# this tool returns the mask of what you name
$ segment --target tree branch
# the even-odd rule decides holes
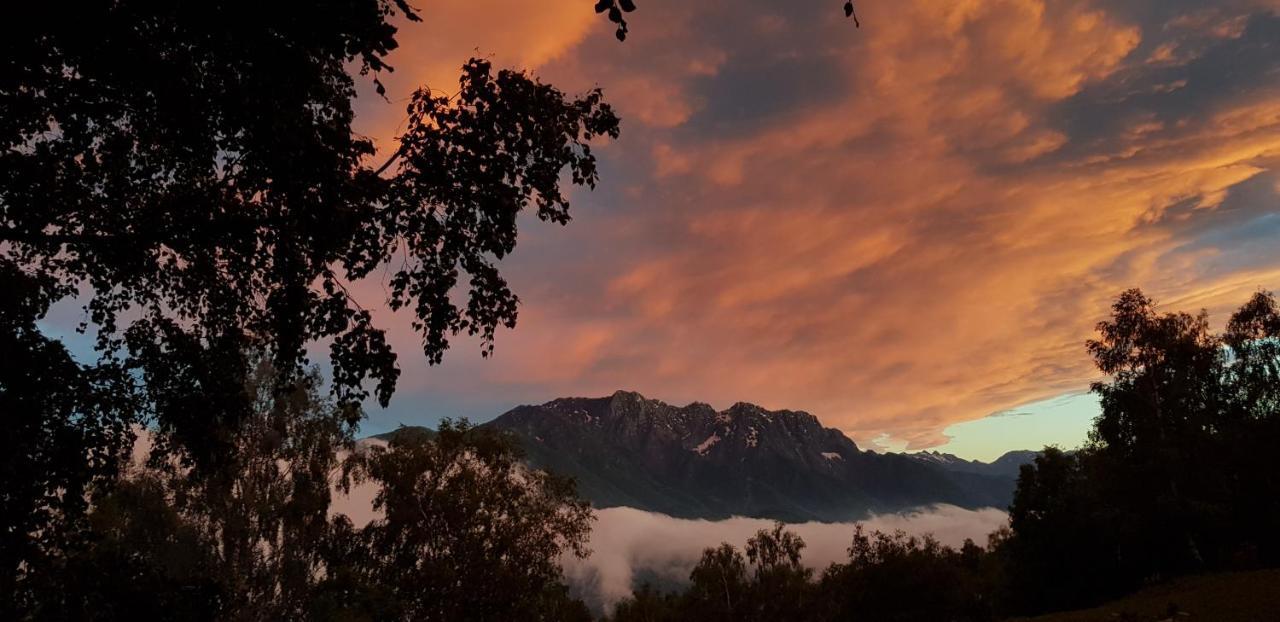
[[[404,154],[406,146],[402,145],[395,153],[393,153],[387,161],[374,171],[375,176],[379,176],[393,164],[398,158]]]

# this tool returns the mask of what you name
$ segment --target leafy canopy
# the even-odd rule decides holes
[[[427,360],[438,363],[453,334],[479,335],[488,353],[498,327],[515,325],[518,301],[498,269],[514,248],[518,214],[529,209],[543,220],[566,223],[570,208],[564,183],[593,187],[597,177],[592,141],[618,137],[619,121],[598,90],[573,98],[524,74],[473,60],[462,69],[457,96],[447,100],[420,89],[407,103],[405,128],[393,153],[376,160],[373,143],[352,129],[356,81],[392,71],[385,58],[396,46],[395,16],[420,19],[405,0],[335,0],[323,2],[168,1],[134,0],[68,6],[25,2],[11,8],[0,47],[0,342],[0,403],[8,428],[0,461],[0,588],[12,594],[23,575],[35,576],[86,530],[87,495],[112,481],[140,423],[172,443],[173,459],[212,478],[236,463],[240,434],[255,414],[254,397],[244,390],[262,356],[271,363],[273,390],[283,395],[307,380],[308,351],[327,347],[334,408],[348,425],[359,420],[364,399],[389,402],[398,378],[397,356],[373,315],[348,290],[358,280],[387,275],[391,307],[412,312]],[[84,303],[83,330],[92,332],[98,360],[79,359],[37,325],[55,304],[69,299]]]
[[[429,361],[439,361],[451,333],[479,334],[490,349],[496,327],[515,325],[517,299],[499,273],[496,262],[514,250],[517,214],[532,206],[541,219],[566,223],[570,206],[560,186],[562,171],[576,184],[594,185],[597,175],[590,140],[618,135],[618,119],[596,90],[576,100],[517,71],[494,71],[487,61],[473,60],[464,67],[457,97],[449,101],[421,89],[409,100],[407,125],[392,161],[375,169],[372,142],[352,132],[353,64],[362,72],[390,71],[383,58],[396,44],[390,14],[416,15],[404,2],[350,0],[301,10],[286,3],[109,3],[88,8],[68,19],[51,6],[30,9],[29,28],[5,41],[8,69],[0,79],[0,137],[7,147],[0,156],[0,260],[32,277],[29,289],[18,294],[48,304],[67,296],[83,295],[102,351],[158,360],[181,357],[181,333],[206,348],[221,340],[266,342],[282,372],[300,371],[308,343],[328,343],[336,396],[352,404],[370,395],[363,381],[376,381],[375,396],[386,404],[399,374],[384,332],[349,293],[347,286],[383,267],[389,272],[392,308],[412,307]],[[453,297],[460,286],[465,305]]]
[[[1222,333],[1212,332],[1207,313],[1159,313],[1153,300],[1136,289],[1120,294],[1112,308],[1112,316],[1098,325],[1098,338],[1087,343],[1098,367],[1108,378],[1092,386],[1102,405],[1087,447],[1072,453],[1050,450],[1023,468],[1011,512],[1012,535],[1006,544],[1016,571],[1012,577],[1020,611],[1031,612],[1086,605],[1154,579],[1184,573],[1280,564],[1280,541],[1274,526],[1280,523],[1280,464],[1275,449],[1280,440],[1280,309],[1271,293],[1258,292],[1231,317]]]

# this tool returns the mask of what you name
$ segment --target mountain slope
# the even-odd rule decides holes
[[[970,508],[1008,505],[1015,480],[997,468],[986,472],[975,466],[955,471],[916,457],[863,451],[839,431],[823,427],[811,414],[795,411],[771,411],[743,402],[719,412],[703,402],[677,407],[633,393],[620,391],[604,398],[561,398],[541,405],[517,407],[485,425],[512,433],[521,441],[532,465],[575,477],[581,494],[599,507],[626,506],[687,518],[721,518],[738,515],[797,521],[841,521],[861,518],[872,512],[891,512],[934,503],[947,503]]]

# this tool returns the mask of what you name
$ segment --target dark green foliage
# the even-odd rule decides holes
[[[850,548],[848,563],[833,565],[824,572],[820,587],[823,594],[823,619],[839,620],[858,619],[894,621],[956,620],[977,621],[992,619],[991,586],[985,551],[968,540],[960,551],[942,545],[930,536],[919,538],[899,532],[888,534],[878,532],[868,533],[859,525],[855,530]]]
[[[757,620],[775,620],[784,616],[806,617],[813,604],[811,585],[812,570],[801,565],[802,550],[806,545],[799,536],[787,530],[782,523],[776,523],[772,529],[759,531],[756,535],[748,540],[746,550],[748,560],[754,568],[754,597],[747,611],[747,618]]]
[[[656,591],[651,585],[646,583],[633,593],[632,597],[617,603],[610,619],[616,622],[675,622],[684,618],[678,617],[685,612],[680,603],[680,597],[675,594]],[[711,617],[709,618],[699,618],[709,620],[726,619],[723,617]]]
[[[1085,452],[1065,453],[1055,448],[1046,448],[1032,465],[1024,465],[1010,513],[1010,532],[998,551],[1009,561],[1011,571],[1007,577],[1008,607],[1015,611],[1049,611],[1066,609],[1114,596],[1135,587],[1134,579],[1124,572],[1117,523],[1123,516],[1103,502],[1093,482],[1100,474],[1088,472],[1099,467]]]
[[[351,131],[356,77],[392,70],[383,59],[396,45],[392,16],[418,17],[404,0],[339,0],[332,2],[155,2],[143,0],[67,6],[25,2],[8,10],[0,57],[0,303],[0,411],[6,419],[0,523],[0,586],[10,595],[46,580],[83,534],[87,494],[110,483],[135,423],[149,427],[201,487],[237,488],[250,467],[236,456],[257,412],[243,389],[256,365],[245,353],[258,352],[269,361],[278,398],[307,383],[308,347],[325,344],[334,412],[348,425],[358,421],[364,399],[389,402],[398,376],[397,354],[347,286],[379,270],[390,274],[392,307],[412,309],[427,360],[437,363],[455,333],[478,335],[489,352],[498,326],[514,326],[518,301],[497,268],[515,246],[517,214],[530,207],[544,220],[565,223],[570,209],[560,182],[591,186],[597,179],[590,141],[618,136],[618,120],[597,90],[574,99],[525,75],[475,60],[464,66],[456,96],[448,101],[421,91],[412,97],[397,151],[379,165],[370,140]],[[97,361],[78,361],[36,327],[53,305],[70,299],[84,304],[84,330],[94,337]],[[27,605],[17,596],[0,607]]]
[[[34,575],[25,592],[34,596],[21,613],[32,619],[379,620],[590,620],[585,604],[569,597],[557,564],[562,553],[581,554],[592,514],[568,481],[523,467],[508,438],[463,424],[446,424],[436,436],[399,434],[388,448],[355,449],[343,412],[319,390],[315,372],[291,391],[277,396],[273,368],[259,357],[246,396],[250,407],[237,432],[225,439],[230,449],[217,464],[194,468],[178,438],[158,430],[145,435],[152,447],[113,487],[96,495],[83,540],[60,560],[59,572]],[[345,468],[351,477],[377,485],[376,506],[384,515],[366,526],[355,526],[343,515],[330,516],[332,487]]]
[[[615,622],[680,620],[751,621],[807,620],[812,621],[864,620],[914,622],[958,621],[981,621],[994,619],[992,597],[997,587],[998,559],[969,541],[959,552],[932,539],[864,531],[860,525],[855,528],[847,563],[831,565],[816,582],[812,571],[801,564],[803,541],[779,523],[774,528],[760,531],[747,542],[747,557],[728,543],[706,551],[691,573],[689,587],[681,594],[660,594],[646,586],[616,605],[612,618]]]
[[[748,595],[750,586],[748,571],[745,559],[735,547],[726,543],[719,547],[704,550],[701,559],[690,574],[690,585],[686,597],[688,601],[687,608],[700,619],[713,620],[730,620],[741,619],[749,606]]]
[[[76,362],[62,344],[40,333],[35,324],[49,300],[31,287],[35,279],[0,261],[0,319],[0,413],[5,426],[0,438],[0,594],[0,618],[11,619],[16,611],[30,607],[24,577],[58,574],[68,551],[80,545],[87,534],[88,494],[115,476],[120,460],[134,439],[129,424],[135,418],[136,396],[127,376],[118,365],[107,363],[90,367]]]
[[[558,181],[566,169],[572,183],[594,185],[596,172],[588,141],[617,135],[618,121],[597,91],[575,100],[516,71],[493,71],[485,60],[465,66],[456,98],[447,101],[420,90],[412,99],[397,153],[382,167],[371,166],[372,142],[351,131],[354,80],[346,70],[350,62],[367,71],[390,70],[381,59],[396,43],[388,15],[411,11],[402,1],[353,0],[317,7],[233,2],[107,4],[66,15],[53,6],[33,11],[27,28],[4,40],[7,71],[0,75],[0,137],[8,147],[0,157],[0,241],[5,242],[3,261],[27,273],[47,304],[86,286],[88,310],[104,352],[143,347],[117,329],[122,321],[155,338],[149,358],[179,359],[191,350],[174,339],[206,344],[249,337],[266,342],[282,374],[300,371],[307,343],[329,342],[335,394],[345,403],[370,396],[365,380],[374,381],[373,395],[386,404],[396,382],[395,356],[369,315],[348,293],[345,284],[385,266],[390,272],[393,306],[412,306],[429,360],[438,361],[452,333],[480,334],[490,346],[497,326],[514,324],[516,301],[493,263],[515,247],[515,215],[533,203],[542,219],[567,222],[569,208]],[[449,295],[465,277],[466,306],[458,307]]]
[[[353,455],[348,464],[356,480],[375,481],[380,490],[373,503],[384,516],[358,530],[338,519],[336,581],[320,586],[321,593],[337,591],[343,595],[325,600],[334,610],[312,613],[316,617],[341,619],[448,620],[556,620],[589,617],[583,604],[568,597],[558,563],[562,552],[582,556],[592,516],[589,504],[576,498],[571,480],[524,468],[510,438],[492,431],[446,421],[434,436],[410,432],[394,435],[387,448],[373,447]]]
[[[109,494],[98,496],[91,520],[92,539],[67,559],[66,567],[52,579],[57,582],[30,590],[38,596],[26,613],[31,619],[60,620],[225,620],[229,602],[237,597],[215,543],[197,520],[174,507],[172,492],[162,478],[147,474],[117,483]],[[50,579],[50,574],[36,575],[37,580]]]
[[[239,392],[247,409],[235,428],[218,428],[225,449],[212,461],[198,461],[180,435],[158,428],[143,433],[141,447],[151,448],[134,459],[114,486],[97,491],[89,519],[91,536],[68,556],[63,573],[35,578],[58,583],[37,588],[29,615],[42,619],[302,619],[326,561],[321,557],[332,535],[329,517],[331,474],[337,468],[338,452],[350,446],[351,430],[339,408],[321,393],[318,373],[312,371],[287,392],[275,386],[275,370],[265,358],[251,354],[242,358],[252,366],[248,385]]]
[[[760,531],[748,541],[746,557],[735,547],[727,543],[704,550],[701,558],[690,574],[690,585],[682,595],[662,594],[645,585],[629,599],[617,604],[612,619],[618,622],[644,620],[696,620],[719,621],[805,619],[809,614],[813,586],[810,581],[812,571],[799,564],[804,542],[778,522],[773,529]]]
[[[1280,487],[1280,412],[1278,408],[1280,313],[1271,294],[1258,293],[1229,320],[1225,334],[1210,333],[1206,314],[1157,313],[1151,300],[1135,289],[1116,300],[1112,319],[1099,324],[1100,339],[1089,342],[1089,350],[1108,381],[1093,385],[1103,405],[1088,447],[1072,455],[1050,450],[1023,471],[1011,513],[1012,537],[1005,543],[1011,566],[1016,611],[1035,612],[1091,604],[1145,582],[1185,573],[1263,564],[1280,564],[1280,505],[1276,501]]]

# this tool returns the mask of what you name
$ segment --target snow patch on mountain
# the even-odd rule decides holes
[[[700,455],[705,456],[710,449],[722,439],[717,433],[714,433],[704,440],[704,441],[692,450]]]

